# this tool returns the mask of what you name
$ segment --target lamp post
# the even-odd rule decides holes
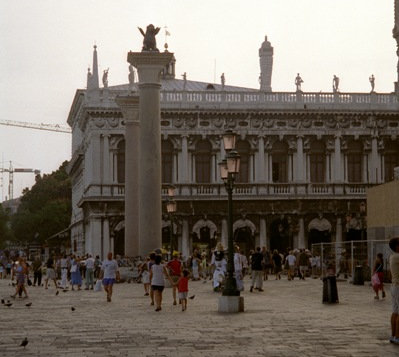
[[[173,185],[169,185],[171,186],[168,186],[168,200],[166,204],[167,211],[169,215],[170,223],[170,231],[169,229],[170,235],[170,255],[169,259],[171,259],[173,255],[173,250],[174,246],[173,241],[173,214],[176,212],[177,208],[177,203],[174,199],[175,192],[175,188]]]
[[[219,163],[220,173],[221,177],[224,182],[226,190],[228,194],[228,254],[227,277],[226,284],[222,294],[224,296],[239,296],[240,292],[237,290],[236,281],[234,277],[234,258],[233,235],[233,211],[232,196],[235,178],[239,172],[240,160],[240,155],[234,150],[235,146],[235,135],[231,130],[227,130],[223,136],[224,147],[227,154],[225,159]]]

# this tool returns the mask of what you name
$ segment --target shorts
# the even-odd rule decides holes
[[[179,292],[178,294],[178,298],[181,299],[187,299],[188,293],[189,292]]]
[[[162,292],[164,290],[164,286],[155,285],[151,285],[152,290],[154,291],[158,291]]]
[[[308,271],[308,266],[300,266],[300,271]]]
[[[171,279],[173,282],[174,283],[176,284],[178,281],[180,277],[175,275],[173,275],[172,274]]]
[[[115,283],[115,279],[113,278],[106,278],[102,279],[102,284],[105,286],[111,286]]]
[[[56,275],[55,270],[51,268],[47,268],[47,279],[53,280],[56,279]]]
[[[391,286],[392,304],[392,312],[396,314],[399,314],[399,285],[393,285]]]

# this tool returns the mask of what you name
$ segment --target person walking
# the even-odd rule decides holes
[[[49,280],[52,280],[54,283],[56,289],[58,290],[58,287],[56,277],[55,266],[53,257],[50,256],[46,263],[46,274],[45,285],[45,289],[48,289],[48,284]]]
[[[112,251],[107,254],[107,259],[104,260],[101,266],[101,273],[100,275],[102,279],[102,283],[105,291],[107,295],[107,302],[111,302],[113,290],[113,285],[115,282],[120,280],[120,276],[119,269],[117,261],[113,259]]]
[[[374,297],[377,301],[379,298],[379,292],[381,289],[382,293],[382,298],[385,298],[386,294],[385,294],[383,282],[384,278],[384,277],[383,253],[378,253],[376,259],[374,263],[373,273],[374,275],[375,273],[378,278],[378,283],[373,284],[373,288],[375,292],[376,296]]]
[[[68,266],[68,261],[67,256],[68,255],[64,254],[60,261],[61,277],[61,288],[66,290],[67,286]]]
[[[41,286],[42,276],[42,262],[39,256],[37,256],[32,265],[32,269],[34,274],[34,277],[33,286],[36,286],[36,282],[38,286]]]
[[[243,276],[242,269],[243,271],[242,257],[241,255],[239,246],[236,246],[235,249],[236,251],[234,255],[234,269],[236,282],[236,286],[238,291],[243,291],[244,289]]]
[[[257,246],[256,251],[256,252],[252,254],[251,259],[252,281],[250,289],[250,292],[253,292],[254,287],[258,289],[258,291],[262,292],[263,290],[263,281],[262,277],[263,265],[262,267],[263,260],[263,256],[261,252],[261,248]],[[256,287],[255,285],[256,282]]]
[[[272,258],[274,270],[275,278],[275,280],[280,280],[281,278],[282,264],[282,260],[281,256],[278,251],[278,250],[275,249],[273,252]]]
[[[179,279],[176,285],[177,285],[178,289],[178,294],[179,300],[182,306],[182,311],[185,311],[187,308],[187,300],[188,290],[189,274],[188,270],[184,269],[182,274],[183,274]]]
[[[81,276],[79,260],[74,256],[73,255],[73,259],[71,261],[70,274],[71,272],[71,290],[74,290],[74,285],[77,285],[78,289],[76,290],[81,290],[82,280]]]
[[[14,270],[14,276],[16,277],[17,287],[16,285],[16,290],[14,295],[11,295],[12,298],[15,298],[18,293],[24,292],[25,296],[25,298],[28,298],[28,294],[26,289],[25,286],[25,279],[28,275],[28,267],[25,262],[21,255],[18,259],[18,261]]]
[[[86,273],[85,278],[86,286],[85,290],[93,289],[94,287],[94,273],[95,261],[91,254],[89,254],[87,259],[86,260]]]
[[[309,258],[307,254],[304,249],[301,249],[298,260],[301,277],[300,279],[305,280],[305,276],[308,270],[309,262]]]
[[[177,305],[176,298],[176,294],[177,288],[176,284],[181,276],[182,270],[182,264],[178,259],[178,253],[174,253],[173,255],[173,259],[169,262],[168,261],[167,266],[169,270],[172,281],[172,289],[173,301],[173,305]]]
[[[393,253],[390,257],[389,261],[391,274],[392,278],[391,292],[392,298],[392,304],[391,327],[391,335],[390,342],[399,345],[399,237],[390,239],[389,245]]]
[[[288,270],[287,275],[288,280],[294,280],[295,275],[295,271],[296,259],[295,255],[294,255],[292,250],[290,250],[289,253],[286,258],[286,262],[288,266]]]
[[[162,258],[160,255],[155,255],[155,263],[151,267],[150,276],[152,291],[153,289],[156,307],[155,311],[161,311],[162,307],[162,293],[164,289],[165,284],[164,277],[164,273],[170,281],[173,286],[173,282],[169,275],[168,271],[165,266],[161,264]]]

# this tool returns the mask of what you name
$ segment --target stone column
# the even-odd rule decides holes
[[[337,217],[336,230],[336,243],[342,243],[342,222],[340,217]]]
[[[109,135],[105,134],[103,136],[103,176],[102,174],[103,179],[103,181],[102,179],[103,184],[110,184],[111,180],[110,161],[109,140]]]
[[[140,157],[140,134],[139,111],[139,103],[140,101],[138,96],[120,96],[115,99],[122,111],[125,121],[125,210],[125,255],[132,257],[140,255],[140,234],[139,230],[140,214],[140,196],[139,192],[140,186],[140,165],[139,161]]]
[[[259,244],[261,247],[266,246],[268,250],[269,246],[268,248],[266,237],[267,239],[266,226],[266,222],[265,218],[260,218],[259,238]]]
[[[228,241],[228,232],[227,221],[226,219],[222,219],[222,225],[221,238],[221,242],[224,248],[227,249]]]
[[[178,164],[179,176],[179,183],[187,183],[188,179],[188,170],[189,166],[188,151],[188,145],[187,140],[188,136],[186,135],[182,135],[181,140],[181,152],[180,159]]]
[[[304,170],[303,172],[304,167],[304,163],[303,146],[303,137],[301,136],[297,136],[297,153],[296,158],[297,156],[296,169],[296,175],[295,180],[300,183],[304,181]]]
[[[161,139],[160,116],[160,74],[163,68],[170,63],[173,57],[173,53],[166,52],[162,53],[154,51],[145,51],[141,52],[128,52],[128,62],[132,65],[137,68],[139,80],[139,92],[140,98],[139,109],[140,131],[140,172],[139,176],[140,188],[139,194],[140,198],[139,241],[138,249],[139,255],[143,256],[162,245],[161,226],[162,203],[161,198]]]
[[[189,249],[189,227],[187,219],[183,219],[182,224],[182,251],[183,257],[188,258],[190,252]]]
[[[106,217],[105,216],[103,223],[103,256],[100,258],[104,260],[110,250],[110,238],[109,219]]]
[[[303,217],[300,217],[299,220],[299,224],[298,241],[298,247],[301,248],[307,248],[305,244],[306,244],[305,239],[304,219]]]
[[[341,156],[341,138],[338,134],[335,138],[335,143],[334,162],[334,182],[337,183],[342,183],[343,179],[342,177]]]
[[[377,183],[378,181],[378,166],[379,168],[378,161],[378,152],[377,139],[378,138],[374,137],[372,138],[371,147],[372,151],[371,152],[370,172],[370,182],[373,183]]]
[[[256,170],[256,174],[257,178],[255,179],[259,182],[264,182],[265,178],[265,157],[264,138],[260,136],[258,138],[258,161]]]

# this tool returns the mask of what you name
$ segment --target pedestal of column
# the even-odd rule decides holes
[[[139,205],[140,201],[139,192],[139,177],[140,169],[139,165],[140,151],[140,135],[139,112],[139,96],[118,96],[115,100],[121,109],[125,120],[125,209],[125,255],[131,257],[138,256],[140,252],[139,249]]]
[[[163,68],[170,63],[173,57],[173,53],[166,52],[162,53],[154,51],[145,51],[141,52],[128,52],[128,62],[132,65],[137,68],[139,80],[139,94],[140,98],[139,109],[140,131],[140,157],[139,164],[140,168],[139,179],[140,185],[139,198],[139,210],[140,214],[139,225],[139,255],[145,255],[162,245],[161,226],[162,218],[161,183],[161,138],[160,115],[160,74]]]

